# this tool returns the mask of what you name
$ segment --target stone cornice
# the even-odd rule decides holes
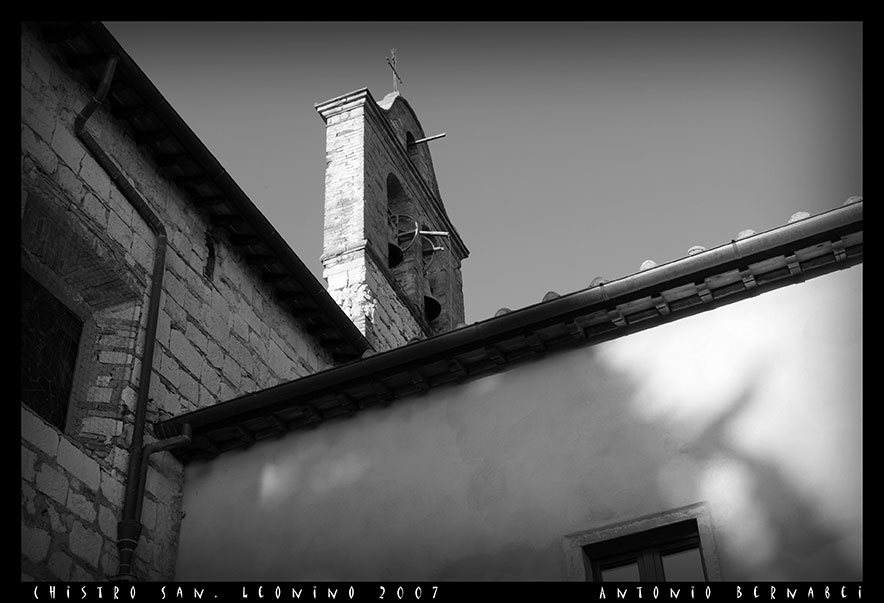
[[[315,103],[315,109],[326,123],[331,118],[350,109],[365,105],[365,100],[370,99],[373,101],[369,104],[376,104],[368,89],[362,88],[320,103]]]

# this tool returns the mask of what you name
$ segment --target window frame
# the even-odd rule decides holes
[[[34,301],[44,297],[44,306],[52,309],[53,321],[58,329],[69,338],[72,344],[64,355],[63,364],[67,365],[68,382],[64,384],[63,398],[31,401],[22,395],[22,402],[34,413],[61,432],[66,432],[75,386],[75,379],[85,322],[81,316],[70,308],[55,292],[46,287],[40,279],[36,278],[28,271],[22,268],[20,272],[22,279],[21,295],[24,295],[26,289],[33,289]],[[23,297],[22,300],[21,317],[29,316],[26,311]],[[60,349],[54,346],[50,353],[57,353]],[[22,331],[21,338],[24,347],[25,335]],[[23,346],[21,360],[25,360]],[[52,408],[57,405],[59,413]]]
[[[706,581],[721,581],[722,577],[712,529],[712,518],[707,504],[702,502],[671,510],[564,536],[567,578],[576,581],[601,581],[601,570],[616,567],[630,560],[637,560],[641,581],[661,581],[663,575],[662,556],[698,547]],[[691,528],[690,520],[695,520],[695,529]]]
[[[61,429],[28,404],[22,402],[22,406],[61,433],[71,436],[77,435],[83,418],[88,415],[82,401],[86,393],[89,377],[95,370],[94,363],[91,359],[98,334],[98,328],[93,310],[84,302],[79,300],[77,294],[65,283],[47,268],[30,260],[23,255],[20,264],[21,271],[33,280],[50,294],[69,312],[81,321],[81,329],[74,362],[72,367],[73,379],[67,398],[65,413],[64,428]]]
[[[703,550],[699,535],[699,529],[695,519],[688,519],[649,530],[595,543],[587,544],[582,547],[590,562],[593,581],[602,581],[602,571],[622,566],[634,560],[637,564],[641,581],[665,581],[665,573],[662,558],[667,555],[694,549],[699,550],[701,564],[705,580],[708,580],[703,557]]]

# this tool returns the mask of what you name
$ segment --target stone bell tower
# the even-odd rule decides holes
[[[366,88],[318,104],[316,108],[326,124],[326,151],[324,249],[322,259],[328,290],[378,352],[453,329],[464,321],[461,263],[469,252],[452,224],[441,200],[426,137],[411,105],[397,92],[390,93],[378,104]]]

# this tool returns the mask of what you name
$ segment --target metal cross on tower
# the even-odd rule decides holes
[[[392,70],[393,74],[393,88],[394,92],[398,92],[398,84],[403,82],[396,69],[396,63],[395,48],[391,50],[391,57],[385,58],[388,64]]]

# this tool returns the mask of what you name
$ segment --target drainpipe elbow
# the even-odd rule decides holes
[[[76,116],[74,124],[74,130],[75,134],[80,135],[84,130],[86,121],[88,120],[97,108],[104,100],[109,91],[116,66],[119,60],[118,55],[111,55],[108,60],[102,80],[96,92],[81,112]]]

